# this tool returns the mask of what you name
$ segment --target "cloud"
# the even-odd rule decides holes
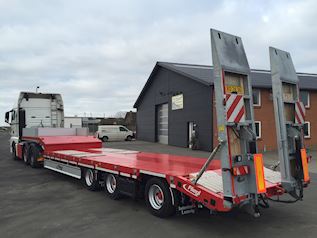
[[[211,56],[209,31],[211,27],[238,35],[242,37],[251,68],[269,69],[268,46],[275,46],[291,52],[297,71],[317,73],[317,48],[315,44],[317,37],[317,25],[315,21],[317,3],[311,0],[301,1],[184,1],[177,0],[173,1],[108,1],[96,0],[87,2],[82,0],[55,1],[17,0],[6,1],[0,0],[0,115],[0,125],[4,125],[1,117],[5,111],[10,109],[17,99],[19,91],[33,91],[38,84],[44,92],[60,92],[63,96],[67,115],[82,115],[86,113],[97,116],[114,115],[117,111],[130,110],[149,75],[156,61],[164,61],[205,64],[211,64]]]

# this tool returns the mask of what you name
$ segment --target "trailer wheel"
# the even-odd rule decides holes
[[[165,217],[169,217],[175,214],[176,210],[176,208],[173,204],[173,195],[166,181],[156,178],[152,178],[146,183],[145,190],[145,201],[148,208],[152,214],[158,217],[164,218]]]
[[[29,145],[27,144],[26,143],[23,147],[23,151],[22,156],[24,162],[27,166],[29,163],[29,156],[30,158],[29,153],[30,155],[29,151],[30,153],[29,149]]]
[[[103,142],[107,142],[109,138],[107,136],[103,136],[102,139]]]
[[[114,200],[120,199],[121,195],[118,189],[118,183],[117,176],[112,174],[106,174],[105,177],[105,192],[107,195],[109,197]]]
[[[98,176],[99,178],[98,173],[96,176],[93,169],[82,169],[82,180],[86,188],[91,191],[95,191],[100,189],[100,186]]]
[[[15,143],[12,143],[11,148],[11,152],[12,150],[11,156],[13,160],[17,160],[18,158],[16,154],[16,148]]]
[[[41,164],[38,162],[38,158],[40,158],[41,154],[40,150],[36,144],[33,144],[29,145],[29,162],[32,168],[39,168]]]

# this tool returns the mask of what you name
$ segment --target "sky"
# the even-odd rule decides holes
[[[82,0],[0,0],[0,125],[4,125],[4,113],[12,108],[16,102],[20,91],[35,91],[36,86],[40,86],[40,92],[62,93],[66,115],[113,116],[119,111],[128,111],[133,109],[133,105],[157,61],[211,65],[210,27],[242,37],[250,67],[258,69],[269,69],[268,47],[273,46],[290,52],[297,72],[317,73],[317,1],[311,0],[266,1],[228,0],[221,1],[201,0],[162,0],[158,1],[140,0],[128,1]]]

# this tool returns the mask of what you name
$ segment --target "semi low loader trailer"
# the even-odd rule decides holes
[[[89,190],[98,190],[102,188],[111,199],[118,199],[122,196],[130,196],[134,198],[144,198],[150,212],[159,217],[167,217],[177,213],[185,214],[194,212],[199,208],[206,208],[213,212],[228,212],[234,208],[244,207],[255,216],[260,216],[260,207],[268,207],[268,201],[293,202],[303,199],[303,190],[310,183],[306,151],[303,144],[303,125],[304,109],[298,99],[298,81],[291,58],[289,53],[270,47],[273,87],[273,97],[279,149],[279,164],[274,165],[275,169],[264,167],[262,154],[257,152],[250,74],[250,69],[241,39],[242,38],[211,29],[211,40],[214,71],[214,83],[219,143],[213,150],[208,159],[153,153],[103,148],[100,140],[88,134],[86,128],[62,128],[63,116],[63,107],[61,97],[54,94],[21,93],[17,107],[6,114],[6,122],[11,123],[12,135],[10,146],[13,158],[22,160],[33,167],[42,167],[80,179]],[[288,194],[292,197],[288,201],[279,199],[282,194]],[[214,158],[218,153],[218,159]]]

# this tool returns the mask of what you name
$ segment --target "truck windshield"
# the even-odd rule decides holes
[[[8,123],[9,123],[9,116],[10,112],[6,112],[5,115],[5,122]]]
[[[9,124],[11,124],[11,123],[13,119],[13,112],[15,111],[12,110],[5,113],[5,122]]]

